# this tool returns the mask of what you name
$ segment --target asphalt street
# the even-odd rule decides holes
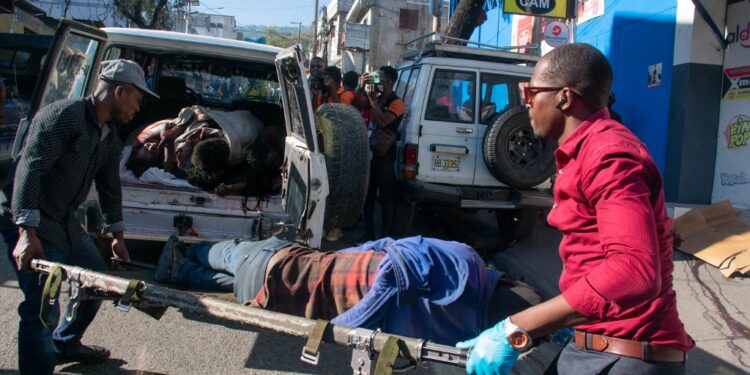
[[[300,338],[291,338],[261,330],[187,314],[170,308],[159,322],[135,310],[124,314],[106,302],[84,338],[85,343],[104,346],[112,350],[112,359],[104,364],[89,367],[73,364],[57,366],[56,372],[65,374],[350,374],[350,350],[328,344],[323,344],[319,366],[307,365],[299,360],[301,349],[306,342]],[[750,284],[748,279],[726,279],[715,269],[676,251],[674,277],[680,315],[698,345],[690,354],[687,364],[687,374],[744,374],[750,372],[750,301],[747,297]],[[532,238],[512,245],[496,256],[494,260],[498,267],[534,285],[548,298],[557,294],[557,279],[562,267],[556,251],[561,236],[554,230],[539,224]],[[492,237],[496,227],[490,215],[482,213],[470,216],[455,212],[422,212],[417,218],[416,232],[424,235],[461,240],[472,243],[486,251],[500,245]],[[6,257],[0,263],[0,329],[6,332],[0,344],[0,374],[15,373],[16,364],[17,322],[16,308],[21,298],[13,272]],[[513,373],[520,374],[540,374],[554,356],[558,347],[552,344],[544,344],[520,360]],[[427,365],[408,374],[463,374],[463,369],[439,365]],[[329,246],[333,248],[345,247],[361,233],[357,229],[345,233],[344,239]]]

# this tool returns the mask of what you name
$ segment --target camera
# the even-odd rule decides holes
[[[380,84],[380,77],[379,72],[371,72],[373,73],[369,73],[369,77],[368,78],[365,82],[367,84],[376,84],[376,85]]]
[[[324,82],[324,78],[322,73],[317,73],[312,76],[311,75],[310,81],[311,89],[316,90],[321,90],[325,87]]]

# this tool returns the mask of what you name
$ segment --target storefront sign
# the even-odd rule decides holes
[[[565,23],[558,21],[554,21],[547,24],[544,30],[544,39],[546,43],[553,47],[559,47],[568,42],[570,34],[569,29]]]
[[[533,33],[534,17],[530,16],[519,16],[517,15],[512,17],[512,41],[515,46],[525,46],[531,44],[533,39]],[[519,49],[519,53],[525,53],[525,49]]]
[[[577,9],[576,18],[578,24],[581,24],[589,20],[603,15],[605,8],[605,0],[579,0]]]
[[[725,82],[727,82],[726,91],[721,100],[733,100],[750,99],[750,65],[745,65],[747,66],[736,67],[725,69],[724,73],[725,75]]]
[[[747,146],[748,142],[750,139],[750,117],[746,115],[739,115],[734,118],[731,121],[726,127],[724,134],[727,144],[727,149],[735,149]],[[750,163],[750,159],[746,162]]]
[[[724,60],[724,94],[720,109],[715,173],[712,198],[713,202],[729,199],[735,207],[750,208],[750,128],[750,64],[750,21],[747,16],[750,12],[750,1],[732,2],[727,6],[726,39],[729,46],[725,51]]]
[[[559,18],[568,18],[568,0],[505,0],[503,3],[503,13],[518,14]]]

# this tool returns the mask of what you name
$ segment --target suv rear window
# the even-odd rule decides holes
[[[481,74],[481,94],[480,123],[489,125],[496,115],[502,113],[511,108],[523,105],[523,101],[521,97],[522,90],[521,85],[526,85],[530,79],[497,74]]]
[[[430,120],[446,122],[469,123],[474,123],[473,109],[475,106],[475,91],[474,87],[476,80],[476,74],[472,72],[445,70],[439,70],[435,72],[425,114],[425,120]]]

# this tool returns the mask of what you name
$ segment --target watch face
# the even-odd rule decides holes
[[[508,341],[511,346],[512,347],[517,350],[524,350],[530,346],[530,339],[528,335],[521,332],[514,332],[508,337]]]

